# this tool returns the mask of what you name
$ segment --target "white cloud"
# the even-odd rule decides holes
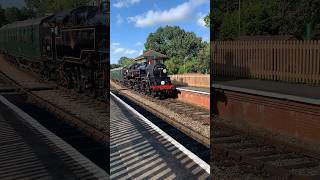
[[[129,7],[129,6],[140,2],[142,0],[120,0],[116,3],[112,5],[115,7],[120,8],[125,7]]]
[[[201,13],[198,13],[198,18],[197,23],[199,26],[206,27],[205,24],[206,26],[205,20],[204,22],[204,17],[207,16]]]
[[[137,51],[132,49],[130,49],[119,47],[120,48],[116,48],[113,50],[113,54],[116,54],[129,55],[137,53]]]
[[[143,14],[134,16],[128,18],[128,21],[134,23],[136,27],[143,27],[155,25],[155,24],[168,23],[180,21],[188,19],[192,14],[193,10],[197,7],[207,2],[209,2],[209,0],[189,0],[189,1],[179,5],[175,7],[168,10],[158,11],[150,10],[147,12]]]
[[[138,54],[139,56],[143,54],[143,50],[140,50]]]
[[[119,46],[121,44],[119,43],[112,43],[112,46]]]
[[[117,22],[115,22],[119,25],[122,24],[123,20],[122,16],[120,14],[119,13],[116,18],[117,18]]]
[[[140,42],[135,43],[135,46],[142,46],[143,44],[143,43],[139,41]]]

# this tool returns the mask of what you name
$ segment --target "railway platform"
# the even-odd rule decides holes
[[[248,79],[230,80],[221,80],[217,79],[217,81],[214,80],[213,88],[232,88],[237,91],[241,91],[245,93],[254,93],[272,97],[280,98],[289,98],[288,100],[299,101],[307,103],[320,105],[319,100],[320,102],[320,86],[303,84],[296,84],[292,83],[280,82],[261,80]],[[291,95],[291,98],[287,97]]]
[[[319,133],[320,128],[319,124],[320,120],[320,86],[301,84],[296,84],[281,82],[259,80],[247,79],[214,78],[214,83],[212,84],[214,96],[213,112],[220,118],[243,129],[251,129],[256,132],[260,131],[263,136],[270,136],[287,143],[303,147],[319,153],[320,149]]]
[[[1,82],[2,81],[7,83],[5,84],[10,84],[5,79],[9,78],[13,81],[15,81],[15,82],[26,90],[34,91],[45,90],[55,89],[57,86],[56,84],[49,82],[41,82],[38,78],[34,76],[29,73],[23,71],[11,64],[5,59],[4,55],[0,54],[0,84]],[[3,90],[1,91],[16,90],[11,87],[5,86],[7,87],[0,88],[0,92],[2,88]]]
[[[67,143],[47,129],[30,116],[2,96],[0,94],[0,162],[0,179],[79,179],[83,178],[92,179],[104,179],[108,178],[108,174],[80,153]]]
[[[208,88],[199,87],[185,86],[177,86],[177,89],[184,90],[192,92],[206,94],[210,93],[210,89]]]
[[[193,104],[203,107],[209,110],[210,108],[210,89],[208,88],[201,87],[183,86],[177,86],[178,94],[177,98],[178,100]]]
[[[111,135],[110,148],[110,171],[111,175],[110,179],[124,179],[128,178],[137,179],[146,179],[151,178],[166,179],[209,179],[210,166],[173,139],[143,116],[142,116],[116,96],[112,95],[110,101],[111,123],[110,131]]]

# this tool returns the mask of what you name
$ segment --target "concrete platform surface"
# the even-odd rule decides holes
[[[279,82],[262,80],[247,79],[231,80],[222,80],[217,78],[216,81],[213,78],[213,86],[220,85],[235,87],[243,88],[247,89],[263,91],[274,93],[276,93],[300,97],[313,99],[320,100],[320,86],[303,84],[296,84],[283,82]]]
[[[134,113],[127,108],[112,96],[111,97],[110,103],[111,117],[111,127],[110,132],[111,136],[110,147],[110,179],[185,179],[209,179],[209,174],[183,152],[165,138]]]
[[[198,87],[184,86],[177,86],[177,89],[182,90],[186,90],[197,91],[201,92],[210,93],[210,88],[204,88]]]
[[[34,119],[0,95],[0,175],[0,179],[81,179],[85,178],[90,179],[107,179],[108,175],[102,170],[68,144],[45,128]]]

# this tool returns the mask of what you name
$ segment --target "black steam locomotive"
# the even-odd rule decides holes
[[[143,62],[137,62],[124,67],[113,69],[111,71],[111,79],[117,81],[130,88],[136,91],[155,97],[165,98],[166,97],[172,97],[176,95],[176,90],[175,86],[171,82],[170,77],[168,76],[166,67],[161,60],[154,59],[150,59],[146,58]],[[150,51],[146,53],[147,55]]]
[[[84,6],[77,8],[60,12],[46,17],[18,22],[13,23],[0,28],[0,51],[8,55],[14,63],[41,74],[45,78],[51,80],[56,80],[61,85],[69,88],[73,88],[77,91],[87,93],[88,95],[101,97],[105,95],[107,87],[106,83],[109,78],[109,44],[109,24],[107,16],[109,15],[109,3],[105,2],[97,6]]]

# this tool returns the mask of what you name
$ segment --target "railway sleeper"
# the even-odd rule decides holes
[[[244,150],[252,148],[259,148],[262,146],[256,146],[258,145],[248,142],[243,142],[239,143],[232,143],[224,145],[229,149],[233,149],[231,150],[235,149],[241,152],[241,150]]]
[[[306,161],[304,162],[299,162],[292,164],[285,165],[281,166],[281,168],[290,169],[290,170],[294,169],[309,168],[315,167],[319,165],[320,164],[314,161]]]
[[[237,136],[230,136],[228,137],[221,138],[217,139],[214,139],[212,140],[213,144],[222,144],[222,145],[226,143],[238,143],[242,141],[241,137]]]
[[[297,157],[292,159],[290,158],[278,159],[274,161],[270,161],[265,163],[270,164],[279,167],[287,169],[298,169],[302,167],[299,165],[303,165],[302,166],[306,163],[312,162],[313,166],[315,162],[305,158]],[[315,167],[317,165],[316,163]]]
[[[276,176],[282,177],[282,179],[287,180],[292,180],[293,176],[293,174],[289,171],[286,169],[281,168],[276,166],[274,166],[267,164],[264,163],[263,165],[263,169],[271,173]]]
[[[297,169],[292,169],[291,171],[292,173],[297,175],[299,176],[304,175],[302,176],[310,177],[310,179],[317,178],[315,179],[320,179],[320,165],[312,167],[308,167]]]
[[[293,154],[289,153],[279,154],[281,153],[275,153],[277,154],[272,154],[260,156],[253,157],[256,159],[267,162],[268,161],[274,161],[279,159],[283,159],[292,158],[293,156]]]
[[[261,150],[261,148],[252,148],[251,151],[248,151],[248,149],[244,149],[246,150],[246,152],[243,150],[239,150],[240,152],[243,156],[254,157],[268,156],[273,155],[278,153],[278,151],[276,151],[276,150],[272,148],[268,148]]]

